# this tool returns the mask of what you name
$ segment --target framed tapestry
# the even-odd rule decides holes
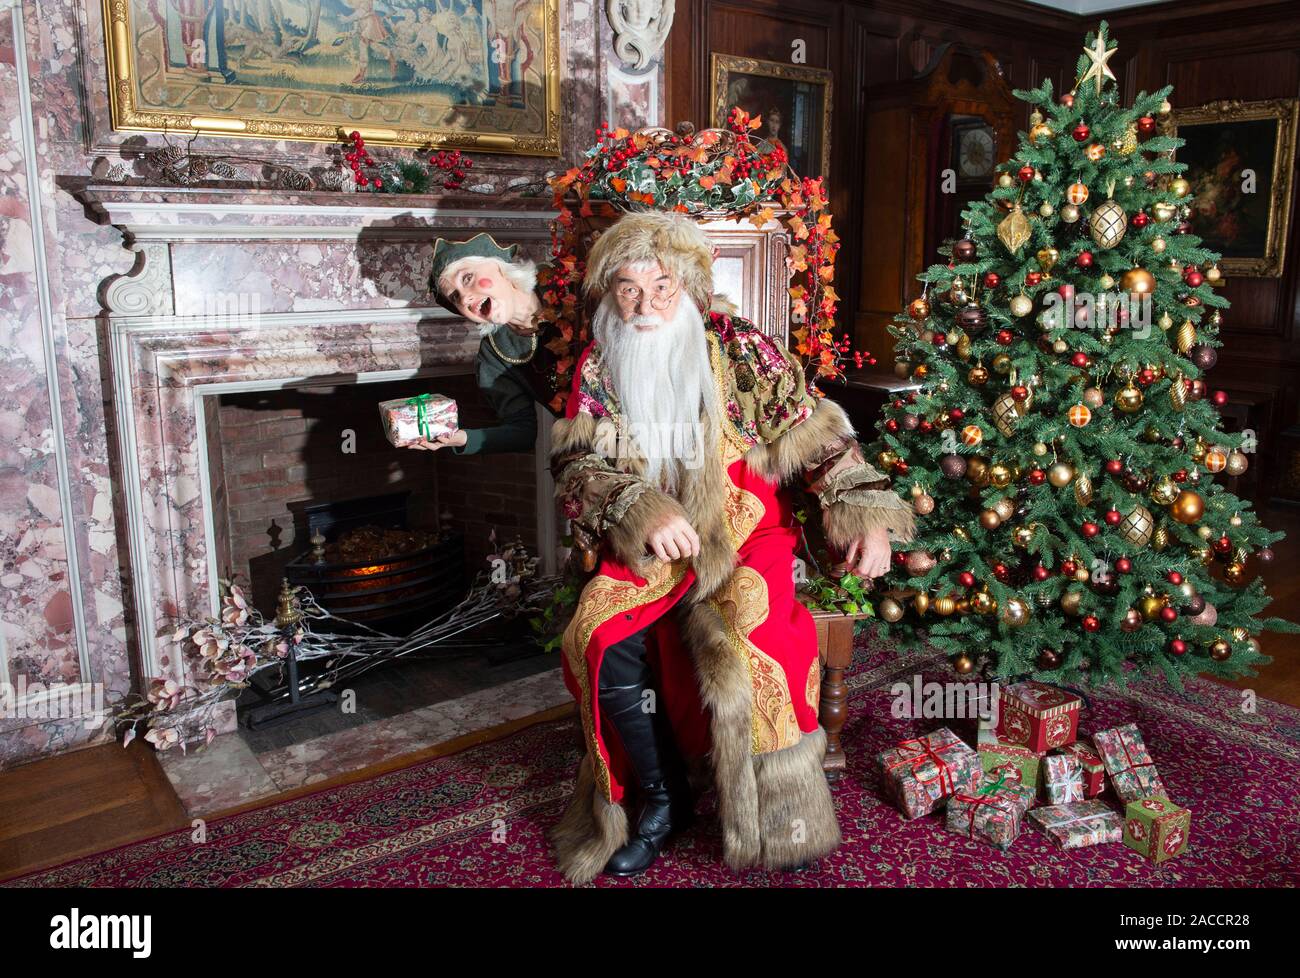
[[[374,143],[430,147],[465,147],[485,152],[559,156],[560,98],[559,0],[104,0],[112,125],[120,130],[233,135],[277,139],[332,141],[354,129]]]
[[[1220,265],[1225,273],[1251,277],[1276,277],[1282,274],[1290,216],[1297,127],[1297,99],[1291,98],[1255,102],[1221,101],[1186,109],[1174,109],[1168,131],[1187,142],[1177,152],[1176,159],[1189,165],[1184,175],[1191,185],[1190,219],[1193,231],[1205,240],[1205,246],[1224,255]]]
[[[799,176],[829,178],[832,72],[828,70],[713,53],[712,58],[712,86],[713,126],[724,127],[731,107],[738,106],[754,117],[761,117],[762,124],[755,135],[785,148],[792,168]]]

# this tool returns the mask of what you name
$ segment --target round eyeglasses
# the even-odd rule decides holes
[[[664,284],[652,292],[649,298],[651,307],[661,311],[668,308],[681,289],[681,285],[671,288]],[[643,296],[643,290],[634,286],[625,286],[616,291],[617,299],[626,306],[635,306],[639,304]]]

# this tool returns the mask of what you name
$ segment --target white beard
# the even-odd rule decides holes
[[[593,318],[592,331],[622,410],[620,440],[630,438],[646,462],[645,480],[672,493],[680,484],[681,469],[698,468],[711,450],[721,415],[702,316],[688,297],[683,296],[673,319],[648,332],[635,329],[635,324],[658,317],[636,317],[623,321],[612,295],[604,297]]]

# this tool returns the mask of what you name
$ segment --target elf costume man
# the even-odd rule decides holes
[[[856,574],[875,577],[887,570],[891,545],[912,539],[912,510],[864,458],[844,409],[807,389],[802,363],[777,340],[712,301],[712,246],[700,227],[680,214],[627,214],[596,240],[589,254],[584,289],[600,301],[592,320],[593,340],[578,362],[566,417],[554,425],[551,467],[563,513],[595,574],[586,584],[562,640],[564,677],[579,706],[587,749],[568,808],[550,834],[561,870],[576,883],[602,872],[631,876],[652,864],[667,839],[690,822],[694,806],[686,772],[706,757],[717,792],[726,861],[732,867],[795,868],[830,853],[842,839],[822,766],[826,734],[817,722],[820,671],[813,619],[795,596],[793,565],[799,531],[787,485],[798,482],[819,498],[826,537]],[[634,813],[624,806],[632,795],[640,802]]]

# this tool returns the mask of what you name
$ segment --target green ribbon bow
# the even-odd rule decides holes
[[[431,429],[428,416],[429,405],[433,396],[427,392],[410,398],[406,401],[407,405],[415,406],[417,411],[417,425],[422,437],[428,440]]]

